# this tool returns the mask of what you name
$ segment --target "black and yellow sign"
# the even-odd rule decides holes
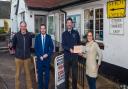
[[[126,0],[116,0],[112,1],[108,1],[107,4],[107,17],[110,18],[122,18],[126,16]]]

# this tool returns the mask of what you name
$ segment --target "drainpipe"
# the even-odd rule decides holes
[[[17,4],[15,14],[16,15],[18,15],[19,4],[19,0],[17,2]]]

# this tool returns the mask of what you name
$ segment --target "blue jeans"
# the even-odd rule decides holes
[[[96,78],[91,77],[87,75],[86,75],[89,87],[89,89],[96,89]]]

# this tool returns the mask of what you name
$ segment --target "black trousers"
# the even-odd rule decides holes
[[[77,84],[78,70],[78,57],[76,56],[67,56],[69,57],[64,57],[64,62],[65,76],[65,89],[69,89],[69,80],[70,68],[71,70],[72,74],[71,72],[72,76],[72,89],[77,89]]]

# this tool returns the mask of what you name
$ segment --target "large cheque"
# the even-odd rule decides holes
[[[74,47],[74,53],[83,53],[85,49],[85,46],[79,45],[75,46]]]

